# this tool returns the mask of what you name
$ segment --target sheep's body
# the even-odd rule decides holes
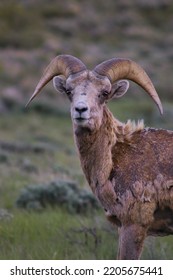
[[[143,224],[148,229],[146,233],[154,235],[160,235],[173,234],[173,165],[173,131],[159,130],[147,128],[132,134],[130,142],[118,143],[114,146],[112,151],[113,159],[113,168],[110,177],[114,190],[117,196],[116,214],[121,223],[127,223],[127,222]],[[164,218],[168,215],[166,219]]]
[[[173,170],[172,166],[173,158],[173,131],[150,128],[144,128],[142,123],[135,124],[129,121],[127,124],[122,124],[113,117],[106,106],[104,111],[102,124],[99,131],[92,133],[87,130],[75,131],[75,137],[83,169],[89,184],[105,210],[108,219],[119,227],[133,225],[140,228],[144,236],[151,235],[163,235],[173,234]],[[121,252],[121,258],[125,258],[123,254]],[[141,243],[141,248],[144,239],[142,238]]]
[[[173,132],[159,129],[144,128],[142,121],[136,125],[130,121],[124,124],[115,119],[107,107],[106,102],[114,97],[121,97],[127,90],[129,86],[128,81],[120,79],[129,79],[135,82],[145,90],[156,103],[162,115],[163,112],[162,105],[158,95],[150,79],[146,73],[139,65],[132,61],[127,59],[119,59],[115,58],[104,62],[98,65],[91,71],[87,70],[85,65],[77,58],[67,55],[60,55],[51,61],[39,82],[29,102],[33,99],[50,80],[54,77],[54,85],[57,90],[67,95],[71,103],[71,115],[73,126],[75,139],[78,149],[82,167],[87,180],[93,192],[100,201],[104,209],[109,220],[118,226],[119,232],[119,246],[118,259],[138,259],[141,253],[144,240],[147,235],[162,235],[173,234],[173,170],[172,166],[173,160]],[[55,77],[62,74],[65,77]]]

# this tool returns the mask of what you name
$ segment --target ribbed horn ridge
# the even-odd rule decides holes
[[[132,60],[120,58],[114,58],[103,62],[95,67],[94,71],[100,75],[106,76],[110,79],[111,83],[113,83],[118,80],[123,79],[127,79],[131,80],[136,83],[144,89],[151,97],[157,105],[161,114],[163,114],[163,111],[162,104],[158,95],[154,87],[154,86],[149,77],[143,68]]]
[[[64,75],[67,79],[69,75],[73,74],[86,70],[86,66],[77,58],[70,55],[59,55],[52,60],[45,70],[38,84],[37,85],[35,90],[33,94],[29,100],[26,106],[28,106],[31,101],[38,95],[41,90],[49,81],[53,79],[54,76],[63,75]]]

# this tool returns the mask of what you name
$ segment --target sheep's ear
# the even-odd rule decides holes
[[[59,76],[55,76],[53,79],[53,85],[56,90],[61,93],[65,93],[66,91],[66,80],[63,78]]]
[[[112,85],[111,96],[111,98],[119,98],[123,96],[127,91],[129,87],[129,82],[126,80],[121,80],[117,82]]]

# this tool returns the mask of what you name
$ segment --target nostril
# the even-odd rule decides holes
[[[75,107],[75,109],[78,113],[82,113],[87,111],[88,109],[86,106],[84,107]]]

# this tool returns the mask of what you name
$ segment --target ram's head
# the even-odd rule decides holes
[[[95,67],[92,71],[88,70],[84,64],[78,59],[69,55],[59,55],[52,60],[46,69],[37,86],[34,93],[29,100],[28,104],[34,99],[41,90],[53,78],[54,86],[58,91],[67,95],[71,103],[71,115],[73,123],[75,126],[92,130],[98,128],[102,122],[103,109],[107,101],[112,98],[120,97],[127,91],[129,84],[125,79],[133,81],[139,85],[148,93],[158,106],[161,115],[163,111],[161,102],[153,85],[150,79],[144,70],[136,63],[128,59],[114,58],[103,62]]]

